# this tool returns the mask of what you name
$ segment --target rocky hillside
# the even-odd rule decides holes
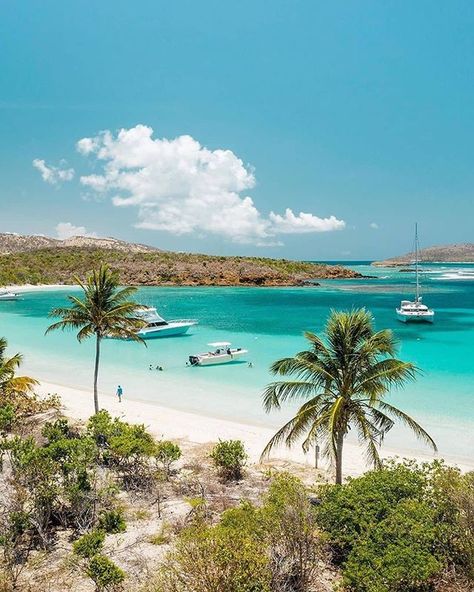
[[[420,251],[420,260],[430,263],[437,262],[474,262],[474,243],[462,243],[464,244],[445,245],[428,247]],[[376,266],[401,266],[409,264],[415,259],[415,254],[412,252],[404,255],[373,263]]]
[[[61,240],[39,235],[22,235],[11,233],[0,233],[0,254],[19,253],[19,252],[32,251],[45,248],[61,248],[78,247],[104,249],[126,252],[138,253],[155,252],[160,250],[150,246],[123,241],[113,238],[99,238],[80,236],[75,236],[65,240]]]
[[[0,255],[0,285],[28,284],[68,284],[73,282],[74,274],[84,278],[86,273],[103,261],[107,263],[118,272],[122,283],[129,285],[233,285],[278,286],[303,285],[311,280],[334,278],[355,278],[363,276],[344,267],[264,258],[210,256],[197,254],[175,253],[152,250],[148,252],[110,248],[74,247],[64,245],[59,248],[42,248]]]

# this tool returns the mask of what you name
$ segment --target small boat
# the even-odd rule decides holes
[[[403,322],[426,322],[433,323],[435,312],[426,305],[422,303],[422,296],[420,295],[419,274],[419,252],[418,231],[417,224],[415,224],[415,266],[416,282],[415,297],[414,301],[402,300],[399,308],[396,309],[397,319]]]
[[[6,289],[0,289],[0,301],[10,301],[19,299],[19,294],[17,293],[12,292]]]
[[[156,308],[152,307],[147,307],[136,314],[146,322],[146,326],[145,326],[137,332],[137,335],[143,339],[150,339],[183,335],[193,326],[197,324],[197,320],[183,319],[171,320],[167,321],[158,314]]]
[[[231,342],[213,342],[208,344],[214,350],[189,356],[189,362],[191,366],[205,366],[229,363],[241,360],[248,352],[248,350],[240,348],[231,348]]]

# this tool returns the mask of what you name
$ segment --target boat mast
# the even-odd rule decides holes
[[[418,256],[419,258],[418,251],[418,236],[417,223],[415,223],[415,254],[416,260],[415,258],[416,280],[416,302],[418,302],[419,298],[419,277]]]

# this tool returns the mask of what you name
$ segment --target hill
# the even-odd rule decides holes
[[[132,244],[130,248],[69,246],[39,248],[33,249],[30,244],[27,250],[0,255],[0,285],[41,284],[72,284],[74,275],[82,277],[101,262],[106,262],[119,273],[121,283],[129,285],[218,285],[225,286],[236,285],[279,286],[302,285],[311,280],[339,278],[355,278],[363,276],[344,267],[284,260],[252,257],[227,257],[159,251],[151,248],[147,251],[134,250]]]
[[[474,262],[474,243],[462,243],[464,244],[443,245],[433,246],[420,250],[420,260],[430,263],[437,262],[444,262],[461,263]],[[382,261],[374,262],[373,265],[378,266],[401,266],[409,264],[415,259],[415,254],[412,252]]]
[[[74,236],[65,240],[61,240],[39,235],[22,235],[11,233],[0,233],[0,254],[6,254],[30,251],[46,248],[66,248],[75,247],[105,249],[126,252],[140,253],[141,252],[159,252],[157,248],[141,244],[131,243],[113,238],[104,238],[80,236]]]

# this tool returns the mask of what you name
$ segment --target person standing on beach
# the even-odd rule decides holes
[[[118,398],[119,402],[123,401],[122,400],[123,389],[122,389],[121,385],[118,385],[117,389],[116,394]]]

